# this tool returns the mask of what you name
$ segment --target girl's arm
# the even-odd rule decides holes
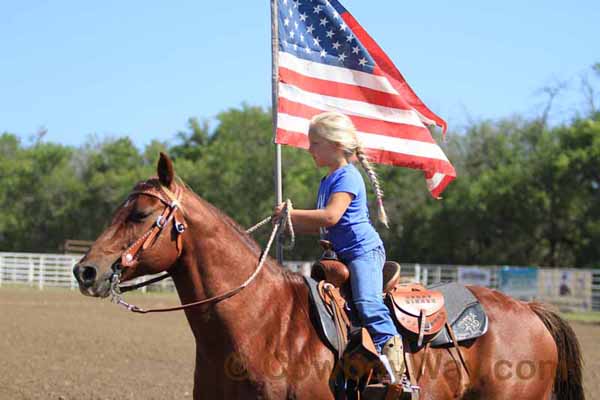
[[[294,217],[292,217],[292,221],[294,229],[295,232],[301,234],[315,235],[319,235],[320,231],[318,227],[316,228],[313,226],[302,224],[301,222],[295,221],[294,222]]]
[[[298,209],[292,209],[291,214],[292,222],[299,232],[306,233],[318,233],[320,227],[328,227],[336,225],[350,204],[353,198],[352,194],[345,192],[336,192],[330,196],[328,203],[324,209],[312,209],[308,210]],[[274,217],[279,216],[283,208],[284,202],[275,208]]]

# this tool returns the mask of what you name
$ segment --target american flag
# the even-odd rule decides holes
[[[348,115],[356,126],[359,136],[371,161],[423,170],[431,193],[436,198],[456,176],[455,169],[432,137],[427,126],[436,125],[446,130],[446,122],[430,111],[412,90],[389,58],[343,6],[336,0],[278,0],[278,74],[278,105],[276,143],[308,148],[308,125],[311,117],[325,111],[337,111]]]

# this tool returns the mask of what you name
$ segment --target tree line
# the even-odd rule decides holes
[[[548,126],[546,113],[537,119],[516,117],[474,123],[462,134],[450,133],[443,149],[457,169],[458,178],[444,191],[442,201],[430,198],[421,172],[398,167],[377,166],[385,194],[385,204],[390,220],[390,229],[383,227],[372,218],[386,245],[388,258],[404,262],[495,265],[528,265],[600,268],[600,115],[592,105],[588,110],[559,125]],[[174,160],[177,173],[195,192],[224,211],[247,228],[271,213],[274,202],[273,164],[274,156],[270,110],[244,105],[221,112],[215,129],[193,117],[189,120],[187,130],[178,133],[172,142],[153,141],[141,150],[127,137],[88,140],[84,145],[77,147],[39,141],[25,145],[15,134],[4,132],[0,138],[0,251],[37,252],[58,252],[65,239],[93,240],[108,223],[114,210],[125,198],[136,182],[154,175],[159,151],[166,151]],[[284,198],[291,198],[297,208],[314,207],[319,180],[326,171],[317,169],[306,151],[283,146]],[[320,252],[315,237],[300,237],[294,250],[286,254],[287,259],[313,260]],[[255,236],[260,243],[265,243],[267,231]]]

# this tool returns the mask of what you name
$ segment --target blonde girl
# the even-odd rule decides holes
[[[291,214],[292,221],[299,232],[319,232],[322,238],[330,241],[339,259],[349,267],[352,296],[352,304],[361,324],[368,330],[378,350],[389,359],[396,379],[400,378],[404,368],[402,354],[402,341],[381,296],[383,278],[382,273],[385,256],[385,250],[380,237],[370,222],[365,184],[360,173],[351,162],[355,156],[367,175],[377,198],[379,220],[387,227],[387,218],[383,204],[383,195],[377,175],[369,162],[358,138],[353,123],[346,115],[335,112],[325,112],[312,118],[309,129],[309,151],[318,167],[326,167],[329,173],[322,178],[317,197],[316,209],[292,209]],[[283,208],[283,203],[275,208],[274,215],[278,217]]]

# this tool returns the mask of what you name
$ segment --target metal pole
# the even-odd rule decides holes
[[[273,140],[275,141],[277,126],[278,92],[278,53],[279,49],[278,40],[278,0],[271,0],[271,20],[272,24],[271,28],[272,46],[272,118]],[[281,144],[275,144],[275,154],[274,177],[276,204],[283,203],[282,186],[282,173],[281,148]],[[276,256],[279,263],[283,263],[283,248],[280,234],[276,241]]]

